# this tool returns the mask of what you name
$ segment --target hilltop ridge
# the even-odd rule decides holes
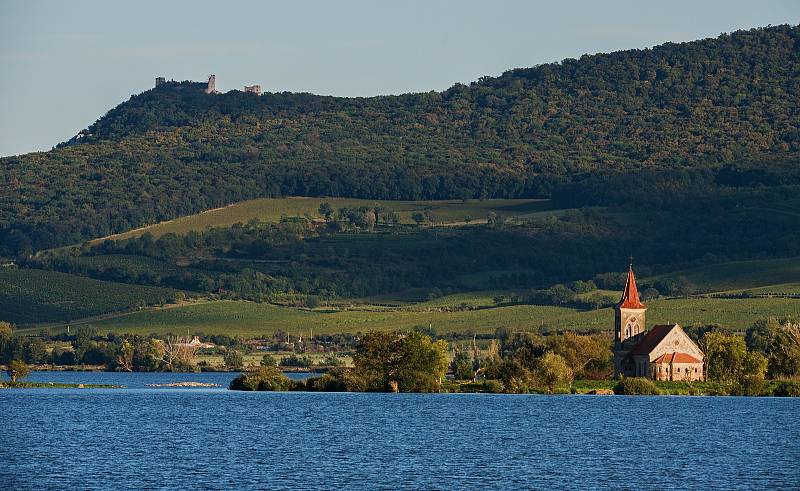
[[[206,95],[200,82],[168,83],[132,97],[96,121],[78,143],[43,152],[0,159],[0,181],[5,185],[0,200],[0,255],[16,255],[109,234],[246,199],[281,196],[325,196],[379,199],[420,199],[550,197],[563,201],[590,196],[595,203],[620,198],[613,185],[615,173],[636,171],[638,182],[632,192],[706,190],[718,186],[764,186],[798,184],[800,176],[795,166],[800,149],[800,113],[796,95],[800,86],[800,29],[789,25],[734,32],[712,39],[568,59],[561,62],[511,70],[498,77],[485,77],[469,85],[457,84],[445,91],[363,98],[343,98],[300,93],[266,93],[259,97],[237,91]]]

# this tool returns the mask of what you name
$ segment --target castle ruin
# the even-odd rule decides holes
[[[218,93],[216,89],[216,78],[215,74],[211,74],[208,78],[207,87],[204,91],[208,94],[214,94]]]

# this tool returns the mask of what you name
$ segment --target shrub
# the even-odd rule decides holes
[[[280,362],[280,366],[295,367],[299,367],[306,368],[312,366],[312,360],[307,356],[298,356],[293,354],[287,357],[283,357]]]
[[[800,397],[800,381],[792,380],[794,381],[780,381],[775,387],[772,393],[774,396],[783,397]]]
[[[765,382],[763,376],[759,375],[745,375],[732,387],[731,395],[746,396],[759,396],[763,394],[765,386]]]
[[[322,392],[342,392],[346,391],[346,387],[342,379],[336,377],[331,374],[324,374],[323,376],[310,378],[306,380],[306,386],[308,390]]]
[[[231,382],[229,388],[232,390],[255,391],[284,391],[289,390],[294,387],[293,382],[276,368],[272,367],[264,367],[254,372],[247,373],[243,373]]]
[[[225,354],[223,359],[224,365],[228,368],[241,368],[244,364],[244,360],[243,356],[238,350],[228,349]]]
[[[506,390],[502,382],[498,380],[484,380],[482,384],[483,386],[483,391],[489,393],[502,393]]]
[[[659,395],[660,391],[654,382],[645,378],[624,378],[613,389],[615,394],[620,395]]]
[[[344,363],[341,359],[335,356],[331,355],[328,355],[330,356],[326,356],[321,362],[320,365],[325,366],[338,367],[343,365]]]
[[[568,284],[568,287],[573,291],[578,294],[588,293],[589,292],[597,289],[596,284],[591,280],[585,281],[577,280],[579,281],[574,281]]]

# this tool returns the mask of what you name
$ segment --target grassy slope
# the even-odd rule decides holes
[[[495,295],[509,292],[483,291],[454,294],[431,300],[424,299],[427,292],[407,292],[362,299],[363,305],[339,312],[310,311],[248,302],[209,302],[164,310],[146,311],[93,323],[100,328],[144,333],[173,331],[182,332],[187,328],[200,332],[224,332],[243,335],[271,333],[279,329],[297,332],[313,329],[319,333],[357,332],[373,329],[406,329],[431,324],[440,332],[491,332],[499,326],[530,331],[543,323],[551,328],[608,329],[613,318],[609,310],[581,311],[565,308],[524,305],[461,311],[446,311],[464,303],[472,307],[491,307]],[[144,298],[150,303],[157,301],[159,295],[169,299],[172,291],[97,281],[35,270],[22,271],[0,269],[0,279],[4,292],[0,300],[3,305],[19,305],[20,312],[35,312],[41,323],[43,315],[62,315],[65,310],[71,318],[94,315],[110,310],[123,310]],[[696,323],[717,323],[740,329],[745,328],[756,319],[771,316],[797,316],[800,312],[800,299],[718,299],[690,298],[657,300],[649,303],[648,324],[674,322],[689,325]],[[768,282],[797,278],[794,273],[800,265],[800,258],[719,264],[675,273],[687,276],[702,288],[719,291],[752,288],[757,292],[797,292],[799,283],[790,283],[757,287]],[[65,284],[68,298],[55,299],[52,289]],[[402,308],[375,308],[376,304],[398,305]],[[75,303],[88,300],[92,305],[80,306]],[[602,292],[613,295],[618,292]]]
[[[379,205],[387,212],[394,211],[399,213],[402,223],[414,223],[410,216],[417,211],[431,211],[440,223],[456,223],[463,222],[465,216],[469,215],[477,222],[485,220],[488,213],[493,212],[505,216],[522,216],[550,210],[550,200],[516,199],[503,199],[469,200],[465,202],[458,200],[430,201],[402,201],[368,200],[337,198],[316,198],[296,197],[294,198],[268,198],[245,201],[222,208],[215,209],[115,235],[109,238],[118,239],[139,236],[147,232],[157,237],[166,233],[184,233],[194,230],[203,230],[209,227],[227,226],[237,223],[244,223],[252,219],[276,223],[283,216],[302,216],[307,214],[313,217],[319,216],[318,207],[323,202],[329,202],[335,210],[344,207],[374,206]],[[104,240],[104,237],[93,242]]]
[[[279,329],[299,334],[313,330],[318,333],[362,332],[375,329],[410,329],[415,327],[432,325],[438,332],[492,332],[501,326],[523,331],[536,329],[543,323],[551,329],[565,329],[608,330],[613,324],[612,310],[582,311],[568,308],[522,305],[464,311],[447,311],[439,309],[356,310],[336,312],[309,311],[248,302],[220,301],[138,313],[94,323],[99,329],[143,333],[183,332],[188,328],[195,332],[220,332],[245,336],[270,334]],[[717,323],[736,329],[744,329],[757,319],[769,316],[782,316],[797,315],[800,310],[800,299],[697,299],[691,298],[652,301],[648,305],[648,324],[675,322],[685,325],[700,323]]]
[[[170,301],[178,291],[172,289],[122,284],[85,278],[57,272],[28,269],[0,268],[0,319],[12,320],[17,323],[46,322],[67,319],[78,319],[110,312],[126,310],[137,307],[141,304],[156,304],[162,299]]]

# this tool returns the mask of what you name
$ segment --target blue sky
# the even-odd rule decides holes
[[[567,1],[548,2],[487,0],[382,2],[378,1],[164,1],[138,0],[134,2],[1,0],[0,9],[0,156],[47,149],[70,137],[132,94],[150,89],[157,74],[178,80],[203,80],[208,73],[216,73],[218,89],[225,91],[259,82],[266,91],[299,91],[346,96],[363,96],[445,89],[457,82],[470,82],[484,75],[498,75],[509,68],[524,67],[592,53],[653,46],[668,41],[682,41],[716,36],[722,32],[771,24],[800,24],[800,0],[735,1]]]

